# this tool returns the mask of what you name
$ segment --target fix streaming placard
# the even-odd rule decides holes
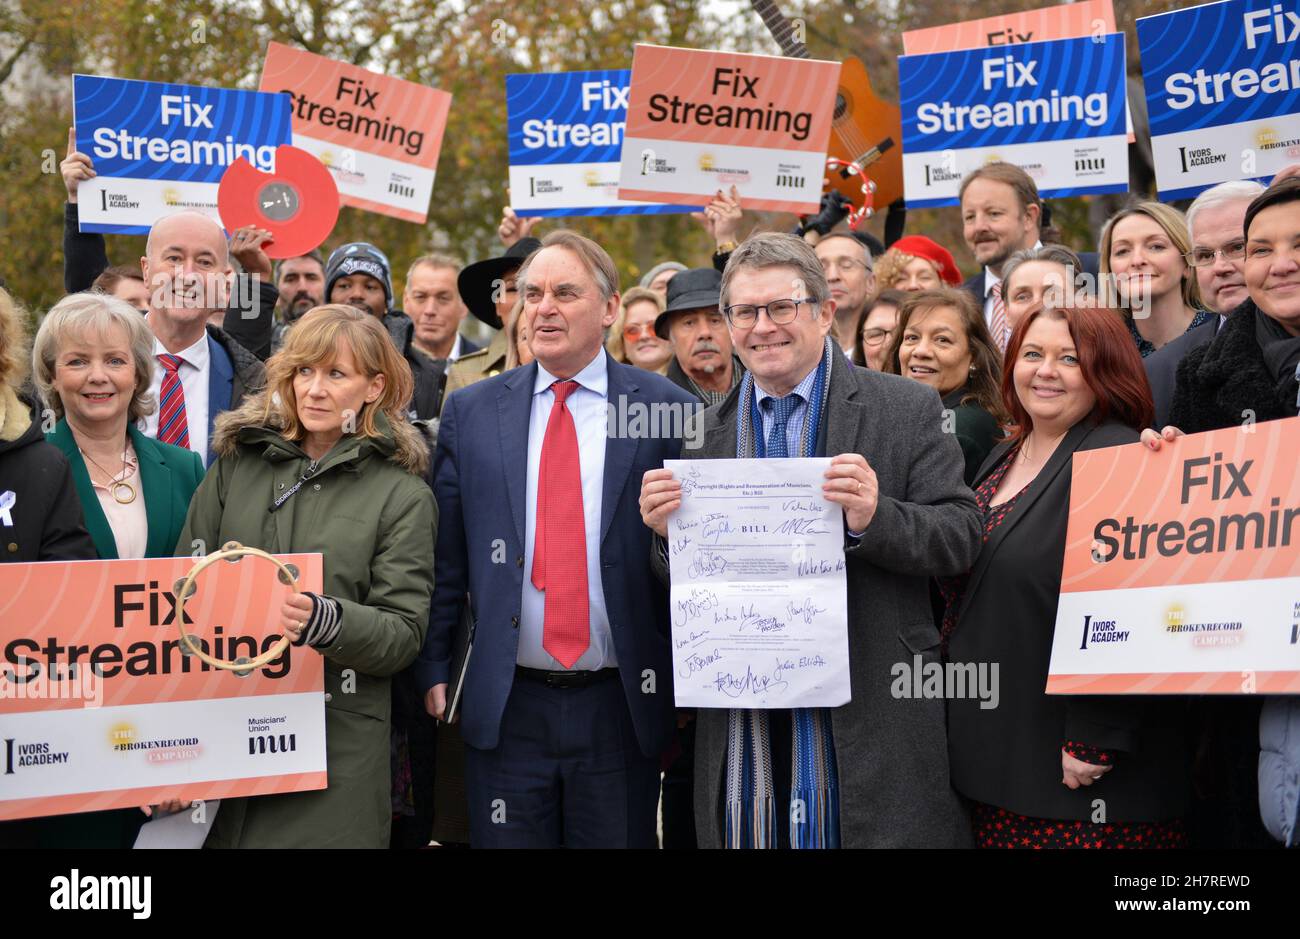
[[[426,221],[438,157],[452,99],[452,94],[272,42],[269,46],[260,84],[262,91],[287,93],[292,101],[293,144],[316,155],[333,172],[342,204],[422,224]]]
[[[707,202],[717,190],[736,185],[745,209],[814,213],[819,206],[840,63],[815,60],[685,49],[642,44],[635,46],[626,132],[620,163],[619,198],[689,204]]]
[[[1276,172],[1300,160],[1300,7],[1292,0],[1284,5],[1263,0],[1225,0],[1215,3],[1143,18],[1136,22],[1150,122],[1153,160],[1160,200],[1187,199],[1220,182],[1253,177],[1266,183]]]
[[[630,69],[559,73],[513,74],[506,77],[511,193],[512,206],[521,216],[570,216],[679,213],[697,210],[698,206],[628,201],[618,199],[620,157],[626,125]]]
[[[1004,161],[1022,167],[1035,181],[1040,194],[1047,197],[1127,191],[1128,183],[1124,35],[1115,33],[1097,41],[1092,37],[1029,43],[1003,47],[900,57],[898,61],[904,144],[904,185],[908,207],[957,206],[960,181],[970,172],[989,162]]]
[[[1015,44],[1091,36],[1098,40],[1106,35],[1118,32],[1112,0],[1082,0],[1077,2],[1033,10],[1022,11],[910,31],[902,33],[904,53],[910,55],[980,48],[999,48]],[[1131,120],[1126,108],[1126,128],[1129,144],[1136,140]]]
[[[217,190],[225,169],[241,157],[267,173],[275,168],[275,147],[291,142],[289,103],[284,97],[256,92],[81,75],[73,76],[74,120],[77,150],[91,156],[97,175],[78,186],[79,224],[82,232],[145,234],[159,217],[184,209],[196,209],[218,219]]]
[[[0,564],[0,820],[138,806],[176,799],[187,801],[320,789],[326,786],[323,659],[316,650],[292,646],[270,663],[243,677],[210,667],[180,650],[173,587],[193,567],[194,558]],[[187,628],[215,658],[252,660],[277,642],[280,605],[289,588],[280,584],[272,564],[247,557],[235,563],[216,563],[198,576],[196,593],[185,604]],[[321,554],[282,556],[300,569],[300,590],[321,590]]]
[[[1072,493],[1059,602],[1047,692],[1065,694],[1300,694],[1300,474],[1300,417],[1181,437],[1154,454],[1140,443],[1074,454]]]

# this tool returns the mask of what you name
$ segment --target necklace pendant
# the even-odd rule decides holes
[[[125,505],[132,503],[136,498],[137,494],[135,488],[128,483],[120,480],[113,483],[110,487],[110,492],[117,503]]]

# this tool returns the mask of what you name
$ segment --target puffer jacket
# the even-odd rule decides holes
[[[1297,832],[1297,818],[1300,813],[1300,697],[1275,697],[1265,701],[1260,718],[1259,792],[1261,819],[1271,835],[1288,847],[1300,847],[1300,836]]]

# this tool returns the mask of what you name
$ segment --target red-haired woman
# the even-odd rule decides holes
[[[943,626],[950,661],[992,669],[997,701],[955,698],[949,701],[949,750],[953,786],[974,803],[975,838],[980,847],[1182,847],[1187,793],[1182,700],[1163,698],[1048,695],[1044,693],[1056,618],[1070,497],[1072,456],[1075,452],[1133,443],[1152,418],[1151,394],[1141,360],[1122,319],[1109,309],[1047,309],[1027,314],[1009,340],[1001,392],[1013,422],[1013,437],[990,452],[973,485],[984,519],[984,545],[971,573],[942,584],[946,608]]]

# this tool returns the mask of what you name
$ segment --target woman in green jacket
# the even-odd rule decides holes
[[[66,296],[45,315],[32,346],[33,374],[37,388],[57,423],[45,439],[66,455],[85,523],[100,560],[171,556],[184,522],[190,501],[205,471],[197,453],[147,438],[134,424],[156,407],[149,390],[153,372],[153,337],[140,313],[124,301],[105,294],[89,292]],[[41,845],[49,847],[131,847],[148,810],[126,809],[43,818],[39,828]]]
[[[946,431],[956,436],[964,454],[964,480],[970,485],[990,451],[1004,437],[1003,426],[1008,422],[1000,390],[1003,367],[1002,359],[979,308],[966,290],[945,288],[909,294],[899,310],[897,327],[883,370],[928,384],[938,392],[945,408]]]
[[[326,304],[298,320],[281,351],[267,362],[267,390],[217,420],[213,447],[219,457],[195,495],[176,553],[211,552],[230,540],[276,553],[322,553],[324,578],[323,593],[291,596],[279,611],[279,629],[325,656],[327,790],[223,800],[206,843],[210,847],[387,847],[390,825],[390,677],[414,660],[424,640],[432,588],[436,508],[424,475],[429,457],[421,435],[403,417],[414,386],[410,369],[377,319],[346,306]]]
[[[153,337],[140,314],[123,301],[100,293],[79,293],[63,298],[44,317],[32,348],[35,383],[57,422],[45,438],[67,456],[88,529],[100,559],[172,556],[194,492],[205,473],[201,457],[193,451],[150,439],[135,424],[157,406],[149,392],[153,371]]]

